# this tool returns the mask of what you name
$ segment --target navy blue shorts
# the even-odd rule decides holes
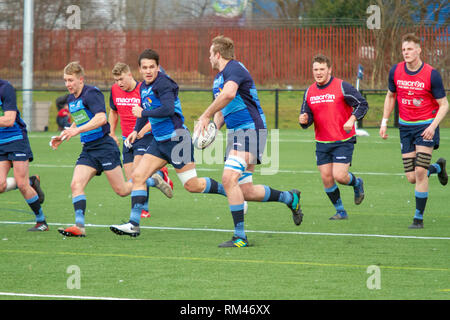
[[[155,139],[154,138],[146,151],[146,153],[167,161],[169,163],[176,169],[181,169],[187,164],[194,162],[194,152],[192,140],[189,130],[185,129],[177,129],[177,136],[169,140],[160,142]]]
[[[124,144],[122,150],[122,156],[123,164],[131,163],[134,161],[134,157],[136,156],[145,154],[146,151],[149,146],[154,138],[152,133],[148,133],[142,138],[137,140],[133,143],[131,148],[127,148]]]
[[[9,143],[0,145],[0,161],[26,161],[33,162],[33,154],[29,142],[27,135],[24,135],[23,139],[10,142]]]
[[[424,125],[400,125],[399,130],[400,133],[401,151],[402,154],[413,152],[415,151],[415,146],[417,145],[429,147],[433,147],[435,149],[439,149],[440,136],[439,127],[436,128],[434,136],[432,140],[424,140],[421,135],[425,129],[430,125],[426,124]]]
[[[232,150],[247,152],[251,153],[256,161],[256,163],[248,163],[251,164],[261,164],[263,155],[265,148],[267,140],[267,136],[268,132],[267,129],[242,129],[244,130],[229,131],[227,137],[227,147],[225,161],[228,156],[229,152]]]
[[[120,151],[115,141],[109,135],[105,135],[105,136],[101,138],[84,144],[82,151],[75,165],[85,165],[93,168],[97,170],[96,175],[100,176],[102,172],[114,169],[118,166],[121,166]]]
[[[321,165],[331,163],[351,163],[353,154],[355,141],[354,140],[350,141],[338,142],[328,143],[324,143],[316,142],[316,161],[318,166]]]

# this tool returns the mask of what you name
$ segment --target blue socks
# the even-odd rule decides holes
[[[220,183],[211,178],[207,177],[202,178],[206,180],[206,185],[205,190],[202,191],[202,193],[220,194],[221,195],[226,196],[226,194],[223,185]]]
[[[441,171],[442,170],[439,164],[438,163],[434,163],[429,166],[428,173],[428,177],[432,174],[439,174]]]
[[[146,186],[149,187],[154,187],[156,184],[154,179],[150,177],[150,179],[149,177],[146,181]]]
[[[325,191],[330,200],[336,209],[337,212],[340,212],[345,211],[340,195],[340,191],[337,185],[335,184],[330,188],[325,188]]]
[[[245,231],[244,230],[244,203],[237,205],[230,205],[230,208],[233,219],[235,232],[234,230],[234,236],[238,237],[242,239],[246,239]]]
[[[340,191],[336,183],[331,187],[329,188],[324,188],[325,191],[330,200],[335,208],[337,212],[345,212],[345,211],[340,194]],[[349,181],[346,185],[351,186],[357,191],[360,186],[360,179],[357,179],[353,173],[349,172],[348,171]]]
[[[151,187],[155,187],[156,183],[154,179],[150,177],[146,181],[146,185],[147,197],[145,202],[144,205],[143,209],[148,212],[148,202],[149,188]],[[156,172],[163,177],[163,173],[160,171]],[[132,179],[128,180],[128,181],[132,183]]]
[[[141,211],[146,208],[144,208],[145,204],[147,201],[147,195],[148,195],[146,190],[133,190],[131,193],[131,198],[132,206],[130,214],[130,218],[129,222],[135,226],[139,226],[141,217]]]
[[[428,197],[428,192],[421,192],[415,191],[416,207],[416,209],[414,219],[416,219],[423,220],[423,216],[426,204]]]
[[[146,190],[147,192],[146,202],[144,203],[144,207],[143,209],[148,212],[149,209],[148,206],[149,190],[149,188],[148,185]]]
[[[36,222],[40,223],[41,222],[45,222],[45,217],[42,210],[41,206],[39,202],[38,195],[35,196],[29,199],[26,199],[27,204],[29,205],[36,217]]]
[[[76,225],[83,226],[84,226],[85,222],[86,199],[86,195],[81,195],[74,197],[72,200],[75,212],[75,221]]]
[[[292,195],[290,192],[286,191],[280,191],[273,189],[268,186],[264,185],[265,193],[265,195],[262,201],[263,202],[273,202],[271,201],[286,203],[284,204],[288,205],[292,203]]]
[[[147,187],[155,187],[156,184],[154,179],[150,177],[150,178],[147,179],[146,182]],[[161,172],[160,170],[155,173],[159,174],[163,179],[164,177],[164,176],[162,172],[162,171]]]
[[[347,184],[347,185],[352,186],[355,188],[358,188],[360,183],[360,180],[359,180],[355,177],[353,173],[349,172],[348,175],[350,179],[348,183]]]

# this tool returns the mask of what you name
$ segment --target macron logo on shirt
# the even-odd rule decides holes
[[[397,83],[396,83],[399,88],[410,89],[421,89],[425,88],[425,82],[415,81],[397,80]]]
[[[134,104],[140,105],[140,100],[139,98],[131,97],[133,98],[121,97],[117,97],[115,100],[115,102],[116,106],[131,105],[136,105]]]
[[[311,96],[310,99],[310,104],[325,103],[331,102],[332,103],[334,102],[336,98],[334,94],[330,94],[328,93],[324,95]]]

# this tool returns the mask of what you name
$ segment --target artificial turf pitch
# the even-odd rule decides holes
[[[397,128],[390,128],[387,142],[378,137],[378,129],[367,129],[371,136],[358,138],[351,169],[355,175],[364,179],[366,198],[358,207],[353,202],[352,187],[340,186],[341,195],[350,219],[343,221],[328,221],[335,211],[324,191],[315,163],[313,129],[272,131],[272,137],[279,133],[279,144],[269,139],[267,156],[272,161],[262,166],[278,173],[271,175],[254,173],[254,184],[266,184],[278,190],[300,189],[302,193],[302,208],[305,215],[301,226],[294,226],[289,208],[280,203],[250,203],[245,223],[250,246],[246,248],[227,249],[217,248],[218,244],[231,238],[233,226],[226,198],[218,195],[190,194],[183,189],[173,169],[169,166],[169,172],[175,186],[173,199],[167,199],[156,188],[150,191],[150,218],[141,219],[141,235],[136,238],[114,235],[108,226],[129,220],[131,197],[122,198],[114,194],[105,176],[94,177],[87,189],[86,238],[63,238],[56,229],[75,223],[70,187],[74,164],[81,149],[78,136],[54,151],[47,145],[53,133],[29,133],[35,159],[30,165],[30,174],[39,174],[46,196],[43,209],[50,227],[48,232],[26,232],[33,224],[34,216],[18,190],[0,194],[0,299],[65,299],[81,297],[92,299],[96,297],[167,300],[278,300],[333,299],[342,300],[403,299],[448,300],[450,296],[450,185],[441,186],[436,176],[430,178],[429,197],[425,214],[425,229],[409,230],[415,210],[414,186],[408,183],[403,173]],[[202,159],[197,167],[198,176],[208,176],[220,181],[223,164]],[[441,129],[441,147],[433,153],[433,162],[443,156],[450,162],[450,129]]]

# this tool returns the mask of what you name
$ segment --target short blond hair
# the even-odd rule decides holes
[[[117,62],[112,70],[113,77],[114,76],[119,76],[125,73],[129,73],[131,72],[130,67],[126,64],[121,62]]]
[[[212,40],[213,50],[214,54],[215,53],[219,52],[222,57],[227,60],[230,60],[235,58],[234,47],[234,43],[232,39],[221,35],[216,37]]]
[[[78,61],[73,61],[75,62],[70,62],[64,69],[64,74],[69,75],[75,75],[79,78],[80,77],[84,77],[84,70],[83,68]]]

